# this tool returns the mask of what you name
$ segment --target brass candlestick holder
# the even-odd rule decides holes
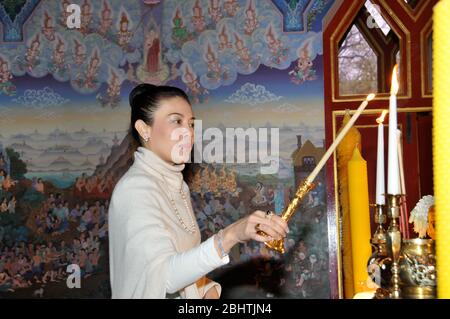
[[[391,251],[392,261],[391,270],[392,276],[391,281],[390,298],[395,299],[401,298],[400,279],[399,273],[400,271],[399,261],[401,248],[401,234],[399,226],[400,208],[400,201],[401,195],[397,195],[387,194],[388,206],[388,216],[390,219],[390,224],[387,233],[388,233],[389,243],[388,247],[389,247]]]
[[[390,251],[388,244],[388,235],[385,229],[384,225],[387,221],[387,217],[385,211],[385,205],[380,205],[378,204],[373,206],[375,210],[374,218],[375,222],[378,226],[370,241],[373,248],[373,252],[368,262],[368,272],[369,276],[373,275],[374,268],[372,266],[378,267],[379,278],[375,277],[375,283],[381,287],[378,289],[383,289],[385,294],[389,294],[387,290],[390,286],[391,274],[391,259],[389,255]]]
[[[294,197],[290,204],[286,207],[281,216],[287,223],[295,213],[300,203],[303,199],[315,186],[315,184],[305,180],[298,188]],[[284,240],[272,240],[264,243],[267,247],[276,251],[282,254],[285,252],[284,244]],[[258,231],[258,234],[264,236],[268,237],[268,235],[262,231]]]
[[[386,246],[388,240],[388,236],[386,230],[384,229],[384,225],[387,221],[387,217],[385,213],[385,205],[380,205],[375,205],[375,210],[374,221],[378,226],[372,238],[372,243],[376,248],[378,252],[384,255],[387,255]]]

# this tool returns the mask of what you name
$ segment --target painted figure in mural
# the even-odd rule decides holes
[[[132,64],[128,62],[128,68],[126,73],[127,77],[127,80],[132,83],[137,83],[139,82],[137,76],[136,77],[136,72],[135,68]]]
[[[147,40],[146,49],[147,47],[146,60],[146,71],[151,74],[159,71],[160,67],[161,49],[161,45],[160,41],[159,34],[153,30],[151,30],[148,35]]]
[[[100,35],[105,36],[109,30],[113,23],[111,7],[110,6],[106,0],[103,1],[102,9],[100,15],[100,26],[98,32]]]
[[[249,50],[245,45],[244,41],[241,39],[237,33],[234,33],[235,39],[235,47],[236,53],[245,68],[249,68],[251,65],[251,57],[249,51]]]
[[[220,33],[218,37],[219,39],[219,50],[223,50],[228,48],[232,48],[232,44],[230,40],[229,42],[229,38],[226,25],[223,25],[223,26]]]
[[[173,25],[172,32],[172,38],[175,43],[178,47],[181,47],[184,43],[190,39],[190,36],[188,32],[186,27],[184,25],[182,16],[179,8],[177,8],[175,14],[174,18],[172,20]]]
[[[222,14],[220,4],[220,0],[210,0],[209,3],[208,12],[210,16],[212,21],[216,24],[219,22],[222,17]]]
[[[120,81],[119,77],[115,71],[111,69],[111,73],[110,78],[108,82],[108,87],[106,92],[106,96],[98,95],[97,94],[97,98],[100,102],[103,107],[108,106],[115,107],[119,104],[120,100],[121,81]],[[105,188],[102,185],[101,189]],[[102,183],[107,181],[105,180],[106,181],[102,181]],[[102,192],[103,194],[103,189]]]
[[[239,4],[237,0],[225,0],[224,3],[224,9],[228,16],[233,17],[234,17],[239,9]]]
[[[83,44],[81,43],[76,39],[74,39],[74,46],[73,59],[76,64],[79,65],[83,64],[85,62],[86,54],[86,50]]]
[[[15,95],[16,91],[16,87],[12,84],[11,80],[13,76],[10,70],[8,61],[2,57],[0,55],[0,94],[4,94],[10,96]],[[2,162],[4,161],[3,159],[3,155],[1,155]],[[0,165],[1,168],[3,166],[1,165]]]
[[[252,203],[255,207],[260,206],[266,205],[268,203],[267,199],[265,195],[265,189],[264,185],[260,182],[257,182],[256,186],[254,190],[256,194],[251,200]]]
[[[44,14],[44,19],[43,23],[42,32],[48,41],[54,41],[55,39],[55,29],[52,22],[52,18],[51,17],[47,11],[45,11]]]
[[[111,102],[111,106],[116,106],[120,100],[120,93],[121,85],[119,77],[112,69],[111,74],[111,78],[108,84],[107,94]]]
[[[201,194],[202,181],[201,176],[201,171],[199,168],[195,173],[193,177],[192,181],[190,185],[190,188],[193,193]]]
[[[132,32],[129,31],[129,20],[127,14],[124,12],[122,12],[119,26],[119,30],[117,35],[118,39],[118,45],[122,47],[122,48],[126,48],[132,37]]]
[[[235,171],[233,170],[228,174],[227,183],[227,188],[230,194],[232,194],[233,197],[237,197],[239,196],[240,188],[237,187],[237,175]]]
[[[55,46],[52,57],[52,61],[49,65],[49,70],[54,73],[63,71],[66,67],[64,61],[65,63],[65,44],[58,35],[56,46],[55,44]]]
[[[89,27],[92,20],[93,15],[92,13],[92,9],[91,5],[90,0],[84,0],[84,1],[81,7],[81,18],[80,16],[81,24],[80,31],[83,35],[87,35],[89,32]]]
[[[298,59],[296,65],[293,70],[288,73],[291,75],[291,81],[296,84],[301,84],[307,81],[312,81],[316,79],[316,71],[312,68],[313,66],[311,55],[311,42],[308,42],[298,49]]]
[[[250,36],[259,26],[259,22],[257,18],[256,9],[253,0],[249,0],[247,8],[245,12],[246,17],[244,25],[244,28],[245,34]]]
[[[209,198],[209,202],[216,213],[211,220],[214,231],[206,241],[202,242],[200,231],[190,200],[191,196],[188,185],[183,181],[182,171],[189,160],[194,141],[194,119],[191,105],[185,93],[177,88],[164,86],[157,87],[147,84],[141,84],[132,91],[130,95],[132,134],[139,146],[134,153],[134,162],[115,187],[108,212],[109,238],[110,275],[112,298],[192,298],[219,299],[221,291],[220,285],[206,277],[213,270],[229,263],[229,255],[233,247],[252,240],[263,243],[268,238],[258,235],[259,227],[270,236],[278,240],[285,239],[288,231],[287,223],[278,216],[261,211],[247,212],[246,216],[231,224],[223,217],[224,207],[216,198]],[[175,130],[180,134],[179,139],[184,143],[173,139]],[[176,212],[177,218],[173,218],[170,213]],[[123,231],[126,224],[128,231]],[[168,227],[159,227],[164,224]]]
[[[207,101],[207,97],[205,96],[209,93],[206,89],[202,88],[197,79],[197,77],[191,70],[187,63],[184,69],[184,74],[182,78],[184,83],[187,85],[187,93],[189,97],[194,104],[202,103]]]
[[[219,188],[218,181],[215,169],[213,166],[212,169],[209,175],[210,176],[209,185],[209,191],[214,194],[213,195],[217,196]]]
[[[287,53],[288,55],[287,49],[283,47],[283,44],[281,40],[277,38],[273,29],[272,24],[270,24],[267,30],[265,40],[268,46],[270,52],[272,56],[271,57],[271,62],[276,65],[280,64],[283,61],[287,59]]]
[[[98,72],[99,67],[101,62],[98,55],[98,51],[95,51],[94,55],[91,59],[87,70],[86,77],[86,86],[89,87],[94,87],[94,84],[95,78]]]
[[[100,67],[101,61],[98,55],[98,51],[96,50],[95,50],[88,64],[87,69],[84,75],[84,79],[80,77],[76,80],[76,82],[80,87],[92,89],[96,88],[96,87],[98,83],[97,75],[99,67]]]
[[[219,186],[219,190],[223,193],[225,193],[228,191],[226,185],[227,176],[226,172],[225,165],[222,165],[221,170],[220,168],[219,173],[217,178]]]
[[[191,18],[191,22],[194,27],[195,32],[199,33],[203,32],[206,28],[206,22],[202,12],[202,8],[200,4],[199,0],[196,0],[195,4],[192,9],[193,14]]]
[[[32,72],[33,68],[40,63],[39,59],[40,49],[40,45],[41,45],[40,41],[39,34],[36,34],[35,38],[34,38],[29,47],[25,55],[25,59],[27,67],[28,72]]]
[[[59,21],[62,26],[67,26],[67,19],[70,15],[71,13],[67,11],[68,6],[72,3],[68,0],[63,0],[61,3],[61,10],[60,21]]]
[[[210,78],[216,79],[220,78],[221,74],[221,66],[219,61],[210,43],[208,43],[207,50],[207,51],[204,56],[205,60],[207,64],[208,70],[207,76]]]

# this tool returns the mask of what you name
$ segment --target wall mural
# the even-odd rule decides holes
[[[334,1],[274,0],[189,0],[77,1],[31,0],[13,1],[1,0],[0,8],[0,298],[32,297],[109,298],[107,202],[115,184],[132,162],[132,153],[135,146],[128,134],[129,117],[128,94],[135,85],[142,82],[174,85],[187,90],[193,104],[195,116],[201,120],[203,141],[194,150],[203,156],[204,162],[190,165],[185,174],[191,188],[193,204],[204,239],[255,209],[271,209],[279,214],[292,197],[299,182],[310,172],[324,152],[323,78],[322,57],[322,19]],[[222,284],[224,298],[328,298],[330,293],[328,267],[328,244],[324,176],[320,174],[317,185],[291,222],[287,254],[281,257],[255,242],[233,248],[230,264],[211,275]],[[269,145],[268,153],[275,151],[272,146],[279,140],[278,171],[263,175],[261,167],[268,165],[260,159],[238,163],[235,155],[224,164],[215,151],[227,149],[225,128],[240,128],[257,134],[259,145],[246,143],[246,154],[255,153],[261,145]],[[81,7],[81,29],[68,29],[66,7],[73,2]],[[67,267],[76,263],[81,269],[81,288],[67,288]]]

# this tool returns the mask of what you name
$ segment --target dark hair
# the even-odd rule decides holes
[[[169,86],[157,86],[145,83],[143,83],[135,87],[131,92],[129,96],[129,103],[131,107],[131,121],[130,130],[134,139],[142,146],[142,142],[139,134],[135,127],[136,121],[141,120],[147,124],[152,126],[154,119],[154,113],[159,107],[160,101],[163,99],[167,99],[176,97],[180,97],[190,104],[189,98],[184,91],[178,88]]]

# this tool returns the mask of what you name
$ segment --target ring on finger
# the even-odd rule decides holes
[[[268,220],[272,220],[271,219],[274,214],[272,211],[268,210],[266,213],[265,218],[267,218]]]

